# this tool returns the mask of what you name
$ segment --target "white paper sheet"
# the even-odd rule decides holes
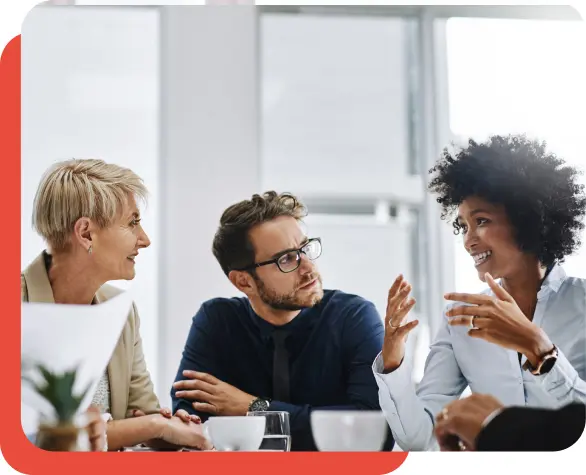
[[[78,394],[90,384],[90,389],[82,402],[79,412],[84,412],[89,406],[99,381],[107,366],[126,322],[132,302],[132,298],[129,292],[124,292],[113,298],[98,305],[74,305],[35,303],[23,303],[21,314],[21,361],[25,367],[22,373],[38,381],[38,372],[26,369],[32,364],[42,363],[48,370],[62,372],[78,367],[74,391]],[[32,389],[29,383],[21,382],[21,421],[25,434],[32,434],[37,431],[40,416],[54,417],[52,406]]]

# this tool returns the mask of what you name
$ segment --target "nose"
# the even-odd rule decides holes
[[[311,273],[314,271],[315,267],[314,262],[309,259],[304,253],[300,252],[300,259],[299,272],[302,274],[306,274]]]
[[[465,235],[464,233],[463,240],[464,246],[467,252],[472,252],[477,245],[478,245],[479,241],[478,237],[475,231],[469,228]]]
[[[138,247],[141,248],[146,248],[150,246],[151,242],[148,236],[142,227],[141,228],[138,240]]]

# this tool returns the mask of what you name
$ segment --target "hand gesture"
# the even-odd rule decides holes
[[[385,373],[391,372],[400,366],[404,357],[405,351],[405,345],[409,332],[418,325],[417,320],[408,323],[404,323],[408,313],[412,309],[416,301],[412,298],[408,299],[411,289],[411,285],[400,275],[396,279],[388,293],[388,299],[385,320],[385,334],[382,352],[382,355]]]
[[[480,338],[526,355],[532,364],[536,365],[541,356],[552,349],[553,345],[545,333],[530,320],[521,310],[513,298],[494,280],[490,274],[486,273],[485,278],[495,296],[480,294],[450,293],[445,295],[445,299],[454,301],[463,302],[471,305],[454,307],[446,313],[450,325],[469,326],[468,335],[474,338]]]

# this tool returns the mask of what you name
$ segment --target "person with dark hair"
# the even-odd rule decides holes
[[[463,233],[465,249],[471,256],[479,278],[490,287],[480,294],[448,293],[445,297],[449,304],[427,359],[423,378],[417,390],[410,381],[411,369],[403,362],[405,338],[418,321],[403,323],[415,302],[409,298],[410,285],[399,276],[389,292],[383,349],[372,366],[379,388],[380,401],[396,441],[403,449],[422,450],[438,448],[433,433],[434,417],[450,402],[460,397],[468,385],[475,392],[491,394],[507,405],[554,408],[574,402],[586,403],[586,280],[567,276],[560,265],[565,257],[577,249],[586,205],[584,187],[577,182],[578,171],[546,149],[546,144],[520,136],[494,136],[484,143],[469,141],[468,147],[452,155],[446,148],[441,158],[430,172],[434,174],[429,186],[443,209],[442,218],[450,218],[456,214],[453,224],[456,233]]]
[[[171,393],[174,411],[183,409],[204,419],[210,416],[243,416],[249,411],[284,411],[290,414],[291,450],[316,450],[310,424],[310,412],[315,409],[340,410],[380,410],[376,384],[370,368],[372,361],[381,350],[384,331],[381,319],[373,304],[360,297],[335,290],[323,290],[321,277],[315,264],[322,251],[321,238],[307,236],[301,223],[307,211],[294,195],[271,191],[230,206],[223,214],[213,242],[213,252],[223,271],[235,288],[247,296],[242,298],[218,298],[205,302],[194,317]],[[393,442],[389,436],[385,448],[392,448]]]
[[[474,394],[469,397],[455,401],[446,406],[436,418],[435,433],[442,451],[558,451],[567,449],[576,443],[584,432],[586,421],[586,405],[579,403],[572,403],[557,409],[543,409],[518,406],[506,407],[494,397],[486,394]]]

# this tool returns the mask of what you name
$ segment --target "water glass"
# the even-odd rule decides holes
[[[254,411],[247,413],[247,416],[263,416],[266,418],[265,433],[262,443],[259,449],[261,451],[283,451],[287,452],[291,450],[291,436],[289,418],[289,412],[271,411]]]

